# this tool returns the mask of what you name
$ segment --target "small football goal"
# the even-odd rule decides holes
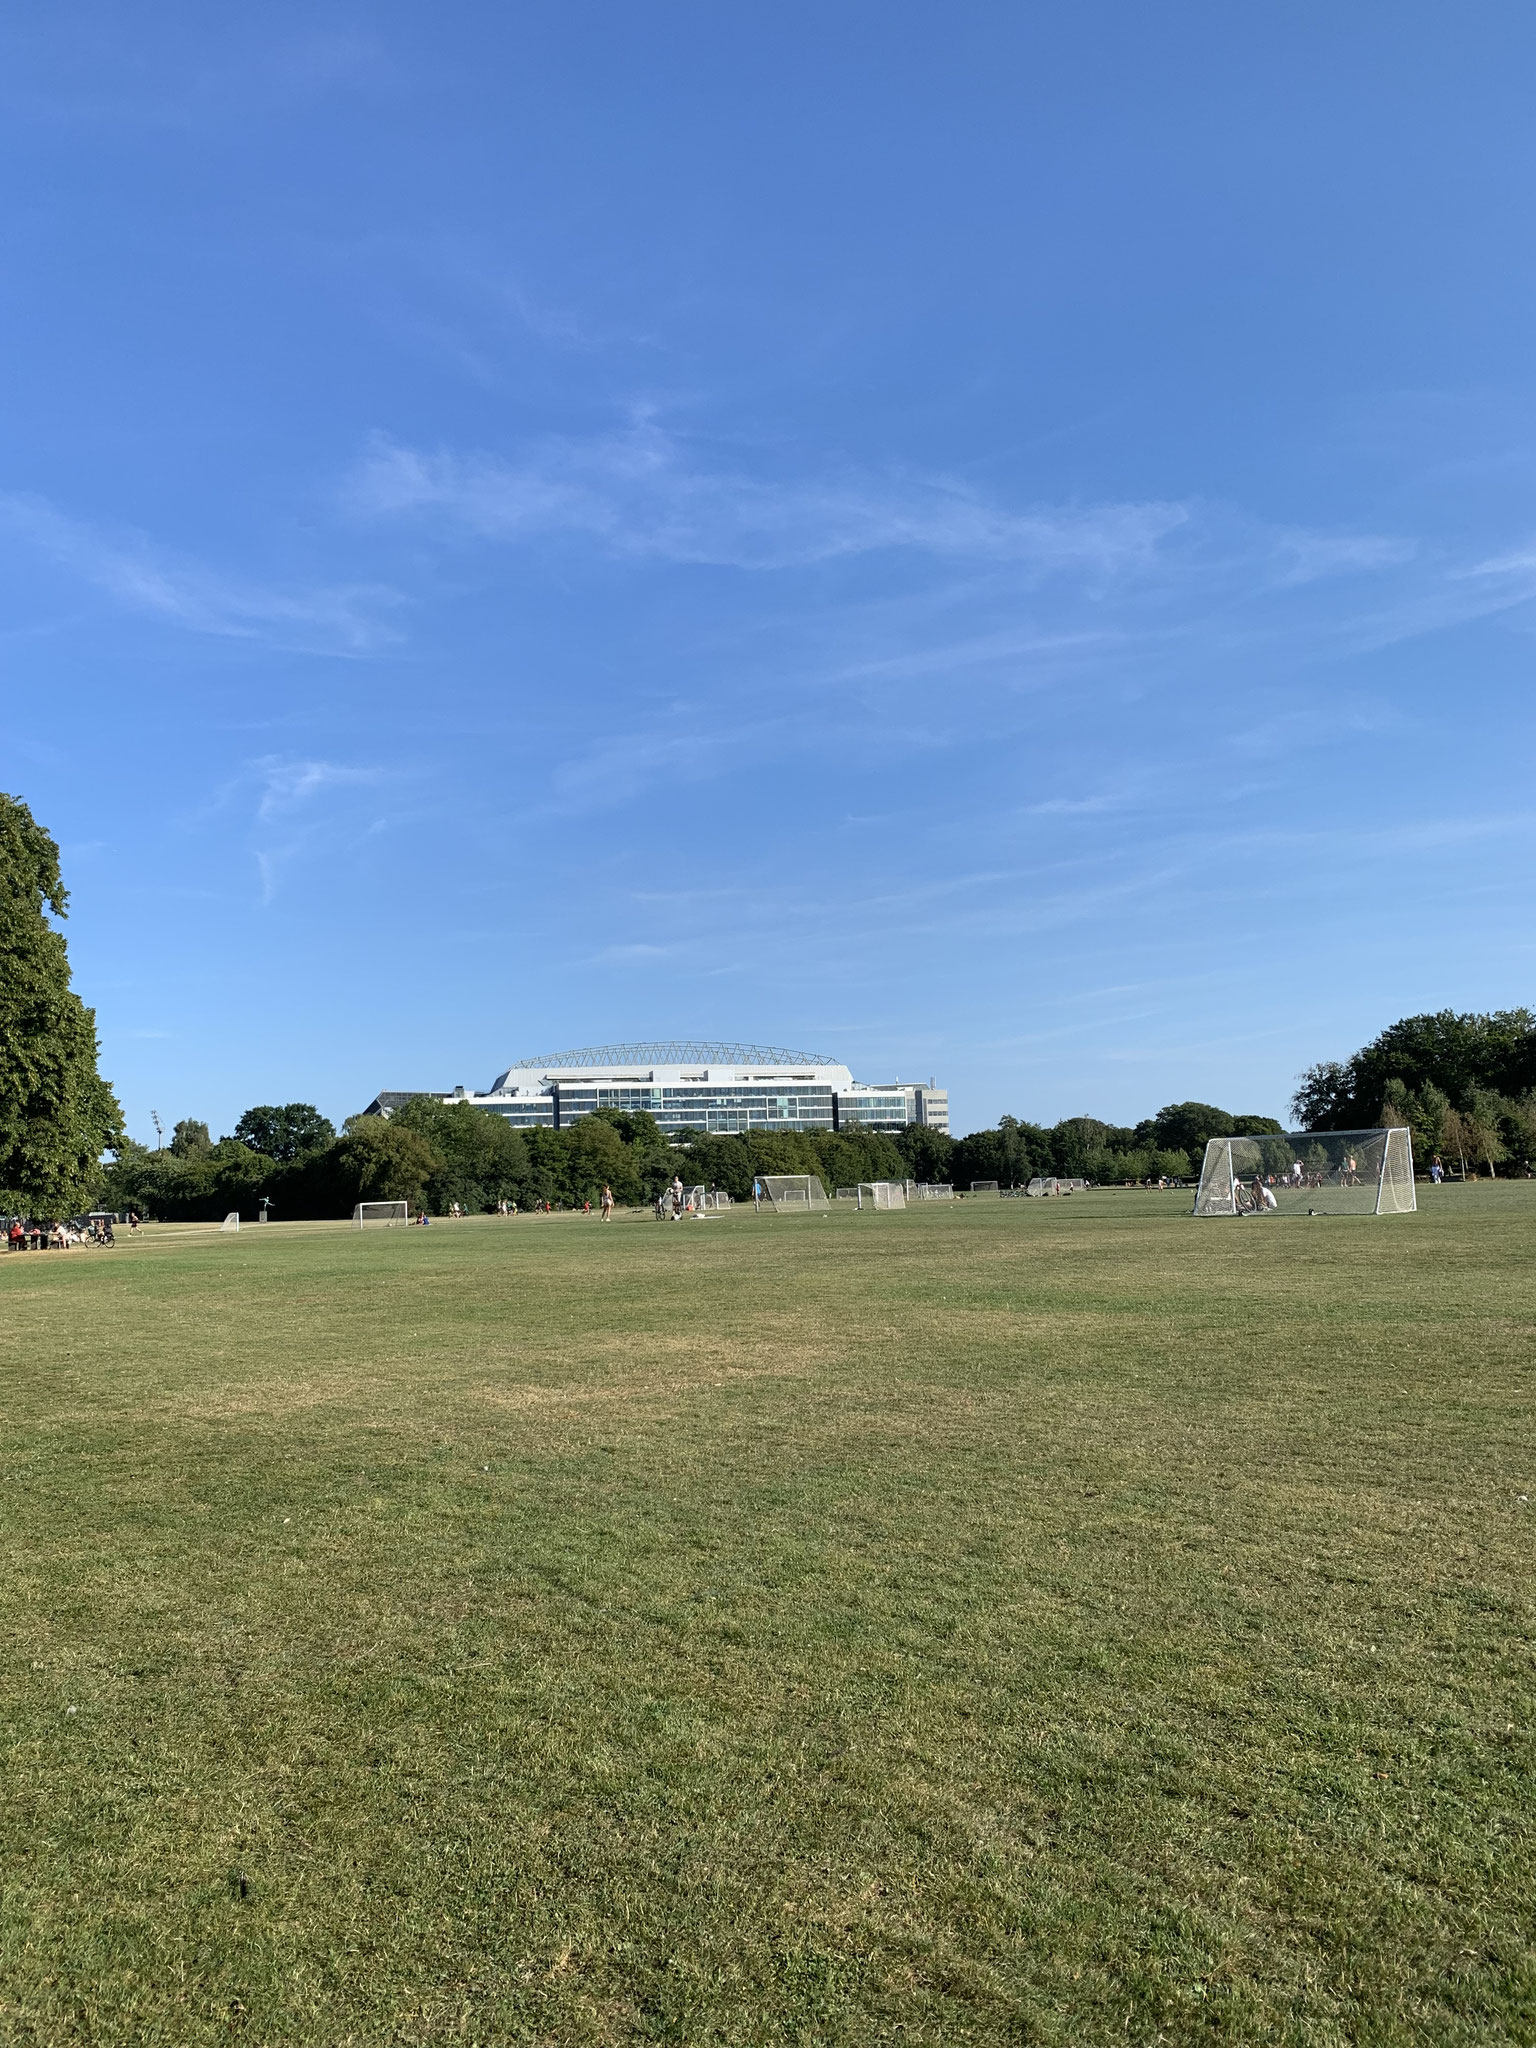
[[[823,1184],[817,1175],[762,1175],[761,1182],[764,1193],[775,1212],[796,1213],[831,1209]]]
[[[1411,1213],[1417,1209],[1410,1135],[1404,1127],[1358,1131],[1242,1135],[1208,1140],[1194,1210],[1196,1217],[1281,1213],[1318,1215]]]
[[[972,1181],[969,1192],[973,1196],[996,1197],[1000,1196],[1000,1185],[996,1180]]]
[[[405,1200],[389,1201],[367,1201],[358,1203],[354,1209],[352,1221],[355,1228],[409,1224],[409,1206]]]
[[[906,1192],[904,1184],[900,1182],[859,1183],[857,1199],[859,1209],[893,1210],[904,1209],[906,1205]]]

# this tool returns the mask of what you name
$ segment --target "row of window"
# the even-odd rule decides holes
[[[698,1129],[728,1133],[752,1129],[824,1130],[834,1128],[831,1107],[725,1106],[700,1103],[673,1107],[655,1113],[662,1130]],[[555,1128],[555,1103],[551,1100],[496,1109],[514,1129]],[[839,1121],[874,1128],[902,1129],[905,1118],[900,1109],[885,1114],[840,1112]],[[564,1127],[592,1113],[597,1104],[571,1102],[561,1096],[560,1123]]]

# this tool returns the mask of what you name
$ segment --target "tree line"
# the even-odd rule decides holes
[[[1492,1013],[1462,1013],[1446,1010],[1400,1019],[1346,1060],[1322,1062],[1303,1073],[1291,1107],[1306,1128],[1340,1130],[1395,1124],[1409,1128],[1416,1162],[1425,1167],[1436,1155],[1462,1175],[1483,1170],[1527,1175],[1536,1172],[1536,1015],[1524,1008]]]
[[[649,1116],[600,1112],[563,1131],[514,1130],[502,1118],[469,1105],[414,1098],[389,1118],[352,1116],[339,1132],[310,1104],[256,1106],[217,1142],[197,1119],[178,1122],[169,1147],[153,1151],[127,1138],[115,1093],[100,1075],[94,1014],[73,990],[64,938],[51,921],[68,913],[57,845],[18,798],[0,794],[0,1209],[53,1219],[97,1205],[175,1220],[254,1214],[264,1196],[273,1215],[300,1218],[345,1215],[359,1199],[405,1199],[433,1210],[594,1201],[606,1183],[621,1203],[647,1202],[676,1173],[745,1200],[760,1173],[816,1173],[828,1188],[879,1179],[1021,1185],[1038,1176],[1080,1177],[1101,1183],[1193,1178],[1211,1136],[1282,1132],[1275,1119],[1184,1101],[1130,1127],[1076,1115],[1048,1127],[1004,1115],[997,1127],[956,1138],[915,1125],[895,1135],[859,1130],[666,1137]],[[1406,1124],[1421,1168],[1437,1153],[1453,1171],[1536,1173],[1536,1015],[1518,1009],[1488,1014],[1444,1011],[1399,1020],[1347,1060],[1322,1062],[1303,1073],[1291,1107],[1299,1126],[1327,1131]]]
[[[562,1130],[516,1130],[498,1115],[470,1105],[417,1097],[389,1116],[353,1116],[338,1133],[309,1105],[264,1106],[245,1112],[232,1135],[213,1142],[203,1122],[178,1122],[169,1147],[155,1151],[124,1139],[99,1178],[102,1205],[168,1220],[213,1220],[235,1209],[251,1217],[264,1202],[273,1218],[337,1217],[362,1200],[402,1199],[440,1215],[456,1204],[471,1213],[495,1210],[501,1202],[567,1208],[596,1203],[607,1184],[621,1205],[648,1204],[679,1173],[687,1184],[713,1185],[741,1201],[750,1197],[754,1176],[770,1173],[817,1173],[828,1186],[908,1176],[941,1156],[921,1129],[895,1137],[873,1132],[756,1132],[735,1138],[700,1133],[674,1144],[649,1115],[601,1110]]]
[[[390,1117],[353,1116],[339,1133],[310,1105],[259,1106],[244,1113],[231,1135],[214,1143],[204,1122],[179,1121],[168,1147],[156,1151],[123,1139],[98,1180],[102,1205],[168,1220],[213,1220],[233,1210],[252,1217],[263,1203],[275,1218],[345,1215],[358,1200],[402,1199],[440,1215],[456,1204],[470,1213],[493,1210],[504,1200],[520,1207],[595,1205],[605,1184],[621,1205],[649,1204],[677,1173],[689,1185],[713,1186],[745,1201],[758,1175],[814,1173],[829,1190],[866,1181],[910,1178],[968,1187],[973,1179],[1020,1186],[1038,1174],[1119,1180],[1188,1175],[1209,1135],[1241,1129],[1280,1130],[1270,1118],[1238,1117],[1197,1102],[1175,1105],[1131,1129],[1077,1116],[1048,1129],[1005,1116],[998,1128],[957,1139],[919,1125],[889,1134],[862,1129],[667,1136],[649,1114],[601,1110],[562,1130],[516,1130],[492,1111],[422,1096],[400,1105]]]
[[[294,1218],[345,1215],[358,1200],[403,1199],[434,1212],[493,1210],[500,1202],[567,1207],[596,1202],[605,1183],[622,1205],[649,1203],[676,1173],[744,1200],[763,1173],[816,1173],[828,1187],[903,1177],[967,1188],[976,1180],[1021,1187],[1037,1176],[1080,1177],[1100,1184],[1194,1179],[1210,1137],[1284,1132],[1277,1119],[1194,1101],[1172,1104],[1131,1127],[1077,1115],[1047,1126],[1004,1115],[997,1126],[956,1138],[915,1124],[895,1135],[858,1129],[669,1137],[646,1115],[601,1111],[564,1130],[515,1130],[496,1114],[419,1096],[389,1117],[352,1116],[339,1133],[310,1105],[262,1106],[248,1111],[216,1145],[201,1122],[179,1122],[167,1151],[151,1151],[117,1135],[115,1158],[94,1180],[102,1203],[164,1218],[212,1219],[234,1208],[251,1215],[264,1195],[274,1215]],[[1297,1126],[1324,1131],[1406,1124],[1421,1169],[1437,1154],[1453,1172],[1536,1172],[1536,1017],[1524,1010],[1484,1015],[1447,1012],[1401,1020],[1346,1061],[1321,1063],[1303,1074],[1292,1106]]]

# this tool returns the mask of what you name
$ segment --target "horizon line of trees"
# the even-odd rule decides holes
[[[910,1178],[967,1188],[974,1180],[1019,1187],[1037,1176],[1080,1177],[1103,1184],[1195,1177],[1209,1139],[1239,1133],[1282,1135],[1278,1120],[1193,1101],[1173,1104],[1131,1127],[1076,1115],[1048,1127],[1005,1115],[996,1127],[954,1138],[915,1124],[894,1135],[850,1126],[836,1132],[689,1133],[670,1140],[649,1116],[602,1111],[563,1131],[514,1130],[493,1112],[423,1096],[401,1105],[390,1118],[354,1115],[339,1132],[311,1105],[258,1106],[244,1113],[230,1136],[214,1142],[203,1122],[178,1122],[169,1147],[155,1152],[115,1133],[115,1157],[94,1176],[100,1202],[171,1220],[214,1219],[234,1208],[252,1216],[264,1195],[276,1217],[345,1215],[359,1199],[405,1199],[432,1212],[493,1209],[502,1201],[568,1207],[597,1199],[605,1182],[621,1204],[649,1203],[675,1173],[746,1200],[760,1173],[817,1173],[829,1189],[863,1180]],[[1297,1126],[1321,1131],[1406,1125],[1421,1171],[1437,1154],[1454,1173],[1536,1172],[1536,1014],[1517,1010],[1490,1014],[1442,1012],[1400,1020],[1346,1061],[1320,1063],[1303,1073],[1291,1105]]]
[[[154,1150],[124,1138],[99,1176],[99,1204],[164,1220],[216,1220],[233,1209],[250,1218],[264,1205],[275,1218],[342,1216],[361,1200],[402,1199],[440,1215],[457,1203],[469,1212],[493,1210],[502,1202],[568,1207],[596,1201],[607,1183],[621,1205],[649,1204],[674,1175],[748,1199],[754,1177],[767,1173],[815,1173],[829,1189],[865,1181],[909,1178],[968,1187],[973,1180],[1021,1186],[1038,1174],[1118,1181],[1189,1177],[1209,1135],[1283,1128],[1272,1119],[1237,1116],[1199,1102],[1173,1105],[1133,1128],[1075,1116],[1048,1128],[1005,1116],[998,1127],[957,1139],[920,1125],[889,1134],[854,1126],[835,1131],[665,1134],[650,1115],[601,1110],[562,1130],[516,1130],[492,1111],[421,1095],[399,1106],[390,1117],[353,1115],[339,1133],[311,1104],[261,1105],[244,1113],[231,1135],[214,1141],[205,1122],[178,1121],[168,1147]]]
[[[74,990],[60,921],[68,914],[57,845],[20,799],[0,793],[0,1210],[54,1220],[99,1204],[167,1218],[254,1214],[264,1196],[276,1216],[345,1215],[358,1200],[401,1198],[435,1209],[593,1200],[606,1182],[621,1202],[648,1201],[675,1171],[743,1198],[760,1172],[816,1172],[828,1187],[885,1178],[1020,1185],[1041,1174],[1104,1182],[1193,1177],[1211,1136],[1283,1132],[1277,1120],[1184,1101],[1128,1128],[1080,1115],[1047,1127],[1004,1115],[997,1127],[955,1138],[915,1125],[896,1135],[865,1131],[665,1136],[649,1117],[600,1112],[565,1131],[515,1131],[492,1112],[422,1097],[402,1105],[391,1118],[351,1116],[339,1132],[310,1104],[254,1107],[217,1143],[197,1119],[178,1122],[169,1149],[151,1150],[128,1139],[113,1088],[100,1076],[95,1016]],[[1438,1154],[1453,1170],[1536,1173],[1536,1014],[1523,1008],[1489,1013],[1437,1012],[1400,1019],[1345,1061],[1322,1061],[1302,1074],[1291,1107],[1299,1126],[1326,1131],[1406,1124],[1421,1168]]]
[[[1410,1130],[1416,1163],[1425,1165],[1436,1156],[1465,1175],[1485,1168],[1495,1178],[1500,1164],[1521,1175],[1536,1172],[1536,1013],[1519,1008],[1491,1013],[1459,1013],[1447,1009],[1400,1019],[1345,1061],[1322,1061],[1304,1072],[1292,1101],[1293,1114],[1309,1129],[1342,1130],[1400,1123]]]

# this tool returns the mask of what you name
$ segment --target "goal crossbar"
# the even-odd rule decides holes
[[[380,1201],[359,1202],[354,1209],[352,1220],[354,1228],[381,1226],[387,1227],[409,1223],[409,1204],[403,1200]]]

